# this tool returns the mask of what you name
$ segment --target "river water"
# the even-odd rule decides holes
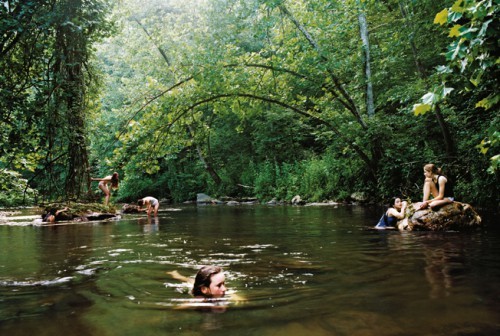
[[[405,335],[500,335],[500,232],[489,219],[483,229],[472,233],[445,232],[441,233],[378,231],[370,229],[378,221],[379,211],[358,206],[319,207],[263,206],[225,206],[201,206],[162,207],[158,218],[149,219],[144,215],[125,215],[120,220],[89,223],[58,223],[54,225],[34,225],[35,208],[21,210],[0,222],[0,335],[222,335]],[[201,265],[214,264],[224,267],[227,288],[246,300],[238,302],[229,301],[222,306],[195,309],[190,306],[189,286],[171,277],[167,272],[176,270],[184,275],[193,276]]]

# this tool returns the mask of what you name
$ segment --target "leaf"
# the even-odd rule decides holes
[[[443,66],[441,65],[436,67],[436,71],[441,74],[451,74],[452,72],[452,71],[449,66]]]
[[[455,24],[450,30],[448,37],[458,37],[460,36],[460,32],[459,30],[462,26],[458,24]]]
[[[448,87],[443,87],[442,95],[443,99],[445,97],[454,90],[454,88]]]
[[[431,105],[437,102],[437,98],[435,94],[431,92],[429,92],[422,97],[422,101],[424,104]]]
[[[486,108],[490,105],[489,103],[489,99],[487,98],[485,98],[483,99],[477,103],[476,103],[475,107],[481,107],[485,109],[488,109]]]
[[[451,8],[451,10],[457,13],[462,13],[464,12],[464,8],[462,6],[463,0],[457,0],[453,5]]]
[[[448,10],[447,9],[443,9],[442,11],[437,14],[436,15],[434,20],[434,24],[438,24],[442,25],[446,23],[447,21],[448,14]]]
[[[483,99],[477,103],[476,103],[475,107],[481,107],[485,109],[486,110],[490,109],[493,106],[497,104],[500,99],[500,94],[499,96],[498,94],[493,96],[491,95]]]
[[[421,114],[423,114],[422,115],[431,110],[431,105],[427,104],[415,104],[413,107],[414,114],[417,116]]]

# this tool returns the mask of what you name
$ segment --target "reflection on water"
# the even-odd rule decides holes
[[[0,224],[0,335],[25,335],[42,329],[47,334],[86,335],[151,335],[164,334],[187,335],[227,334],[232,335],[469,335],[496,335],[500,330],[499,284],[500,276],[500,232],[489,229],[474,233],[419,233],[370,230],[376,220],[362,207],[315,208],[311,207],[221,206],[183,207],[180,211],[160,211],[159,216],[129,215],[119,221],[52,225],[32,225],[33,211],[23,210]],[[176,270],[185,275],[194,276],[200,265],[217,264],[225,269],[227,288],[247,299],[242,302],[199,307],[189,295],[190,286],[172,278],[166,273]],[[195,309],[182,309],[186,304]]]

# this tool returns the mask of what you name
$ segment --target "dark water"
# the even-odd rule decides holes
[[[0,335],[9,335],[228,335],[500,335],[500,231],[490,221],[485,229],[472,233],[402,233],[394,231],[382,232],[368,229],[377,221],[379,214],[361,207],[322,207],[206,206],[202,207],[163,208],[156,220],[141,216],[125,216],[120,221],[46,226],[32,225],[33,210],[25,210],[0,223]],[[227,287],[247,300],[239,303],[230,302],[225,309],[182,309],[189,300],[188,288],[165,272],[176,270],[185,275],[193,276],[200,265],[215,264],[225,267]]]

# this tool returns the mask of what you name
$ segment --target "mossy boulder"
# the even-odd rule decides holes
[[[54,203],[42,205],[43,211],[41,215],[43,219],[52,209],[59,210],[65,209],[56,216],[56,221],[91,221],[102,220],[117,217],[116,209],[113,205],[107,206],[100,203],[75,203],[72,202],[68,203]]]
[[[407,217],[398,222],[398,229],[406,231],[465,231],[478,228],[481,224],[481,218],[471,205],[459,202],[454,202],[433,210],[429,208],[420,210],[419,207],[420,203],[414,203],[409,206],[406,211]]]

